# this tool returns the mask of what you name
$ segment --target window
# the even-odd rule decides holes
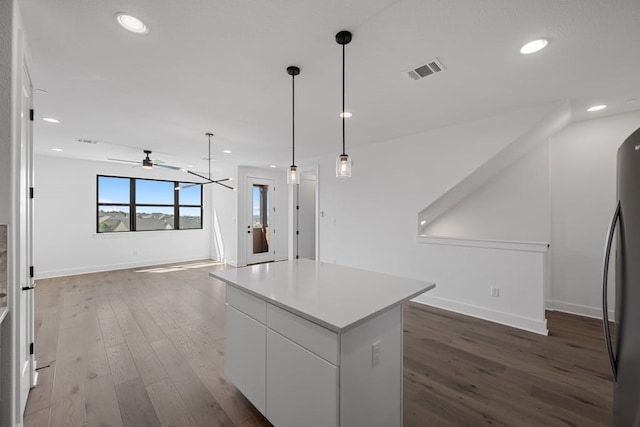
[[[202,186],[194,183],[97,175],[97,233],[116,232],[185,229],[202,229]],[[180,186],[180,190],[175,189]]]

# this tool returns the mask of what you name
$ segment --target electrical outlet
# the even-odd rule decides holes
[[[501,290],[497,287],[491,287],[491,296],[496,298],[499,297],[499,292]]]
[[[372,366],[376,366],[380,363],[381,353],[381,344],[380,339],[372,344]]]

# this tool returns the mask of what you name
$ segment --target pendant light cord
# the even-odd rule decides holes
[[[342,156],[346,155],[345,144],[345,44],[342,45],[343,49],[342,56],[343,56],[342,61],[342,115],[341,113],[342,119],[342,131],[343,147]]]
[[[292,166],[296,165],[295,164],[295,76],[296,75],[292,74]]]

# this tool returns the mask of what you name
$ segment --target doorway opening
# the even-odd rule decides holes
[[[249,215],[247,227],[247,264],[252,264],[273,261],[275,257],[274,248],[272,225],[275,221],[275,214],[273,197],[273,181],[268,179],[248,178],[249,200]]]

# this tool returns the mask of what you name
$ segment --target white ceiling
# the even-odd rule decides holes
[[[347,47],[347,109],[355,114],[347,123],[347,148],[370,143],[541,104],[570,100],[577,118],[594,117],[583,110],[596,102],[611,106],[599,115],[640,109],[640,59],[640,1],[632,0],[157,0],[19,0],[33,59],[31,70],[34,87],[48,92],[35,92],[35,153],[91,159],[121,158],[142,159],[142,149],[149,149],[166,163],[206,170],[206,131],[215,133],[213,155],[217,162],[266,167],[272,163],[285,168],[291,161],[291,79],[285,67],[298,64],[302,71],[296,79],[296,163],[324,154],[338,154],[341,149],[341,48],[333,38],[340,29],[353,31],[353,40]],[[438,57],[447,70],[419,81],[411,81],[404,72],[434,57]],[[142,19],[151,30],[145,36],[129,33],[116,24],[115,14],[122,11]],[[518,53],[521,44],[541,36],[550,39],[549,47],[528,57]],[[44,122],[41,117],[56,117],[61,123],[56,125]],[[78,139],[97,140],[98,144],[80,143]],[[62,154],[50,151],[62,147]]]

